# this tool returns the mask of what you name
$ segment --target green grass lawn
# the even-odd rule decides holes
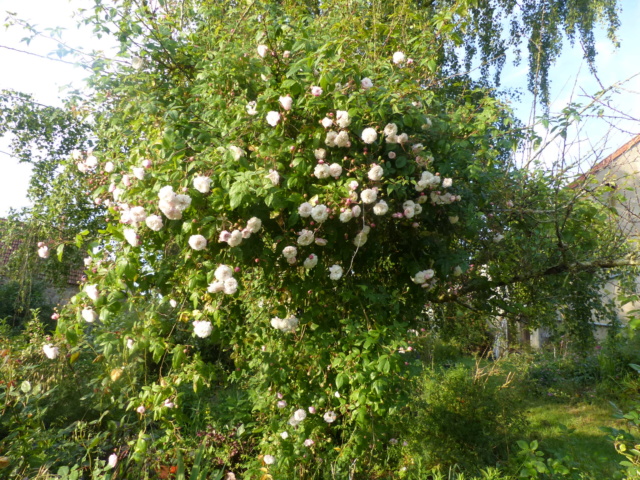
[[[571,461],[566,465],[575,467],[582,471],[587,472],[597,479],[611,479],[619,464],[624,458],[617,454],[612,443],[606,438],[606,434],[600,430],[600,426],[623,426],[622,422],[613,418],[613,409],[609,404],[602,402],[589,403],[582,401],[559,399],[552,397],[545,398],[541,396],[527,399],[526,416],[530,424],[531,436],[539,441],[541,450],[554,457],[570,457]]]
[[[619,471],[619,464],[624,458],[616,453],[612,442],[607,439],[607,435],[600,427],[625,428],[625,422],[614,418],[614,408],[607,400],[597,395],[594,388],[576,389],[575,385],[559,383],[552,386],[547,391],[533,388],[523,381],[523,362],[517,358],[494,362],[483,360],[477,363],[474,359],[465,358],[461,362],[473,371],[477,366],[487,373],[485,380],[495,387],[506,384],[518,390],[528,424],[526,441],[537,440],[542,451],[548,456],[559,458],[570,457],[566,464],[588,474],[591,478],[601,480],[614,478],[614,472]]]

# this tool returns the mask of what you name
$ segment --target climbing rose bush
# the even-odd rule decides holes
[[[79,168],[95,202],[108,207],[108,227],[95,239],[87,265],[88,285],[66,306],[58,323],[58,338],[73,344],[87,341],[109,364],[106,385],[132,377],[124,410],[140,420],[139,435],[130,440],[137,462],[143,459],[156,430],[167,430],[156,448],[177,449],[179,435],[172,425],[187,422],[192,402],[209,404],[216,413],[214,390],[239,389],[248,396],[248,460],[242,465],[249,479],[263,468],[285,476],[324,465],[350,465],[365,452],[386,458],[389,438],[402,438],[392,419],[405,406],[412,365],[406,354],[408,332],[419,324],[428,303],[461,286],[468,268],[470,242],[484,240],[487,228],[475,211],[490,200],[489,185],[508,174],[505,162],[514,140],[500,133],[508,116],[496,99],[467,81],[433,82],[431,34],[420,27],[425,40],[407,43],[399,27],[388,29],[388,40],[371,55],[369,35],[357,34],[351,44],[334,33],[352,23],[339,15],[308,23],[296,8],[241,9],[231,6],[201,5],[190,28],[181,24],[169,6],[162,21],[175,33],[160,38],[172,48],[138,47],[146,34],[121,23],[123,51],[144,62],[94,75],[97,146],[93,152],[78,153],[67,168]],[[211,413],[209,422],[223,421]]]

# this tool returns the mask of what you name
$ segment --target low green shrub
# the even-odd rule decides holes
[[[507,458],[510,447],[524,430],[525,423],[515,391],[507,385],[490,382],[486,371],[472,370],[462,365],[442,371],[430,370],[426,372],[422,381],[407,425],[409,441],[407,447],[413,458],[420,458],[422,463],[429,467],[458,465],[475,474],[481,468],[494,465]]]

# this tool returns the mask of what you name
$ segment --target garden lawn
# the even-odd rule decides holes
[[[597,401],[592,403],[552,397],[532,396],[527,401],[527,417],[533,437],[539,441],[541,450],[554,457],[571,457],[566,466],[575,467],[599,479],[611,479],[624,458],[617,454],[612,443],[599,428],[603,426],[623,427],[624,423],[613,418],[614,411],[610,405],[602,401]]]

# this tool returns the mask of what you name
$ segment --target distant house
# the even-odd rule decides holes
[[[608,197],[609,205],[617,210],[619,215],[618,224],[623,234],[631,239],[640,240],[640,135],[637,135],[606,158],[594,166],[571,185],[575,188],[579,185],[584,185],[589,190],[589,179],[595,179],[594,185],[605,186],[611,188],[611,193]],[[631,310],[638,309],[640,305],[628,304],[620,307],[620,319],[624,324],[628,319],[628,315]],[[596,323],[596,338],[603,339],[611,325],[602,323]],[[614,278],[605,288],[606,295],[610,297],[617,296],[618,286]]]
[[[35,272],[36,277],[43,281],[50,286],[45,288],[44,294],[46,298],[46,302],[51,305],[62,304],[66,303],[70,298],[78,292],[79,285],[83,282],[85,277],[83,268],[75,267],[71,267],[65,275],[66,281],[61,285],[58,281],[55,287],[53,281],[48,280],[46,275],[41,272]],[[7,280],[6,276],[6,270],[14,259],[14,255],[24,255],[23,240],[15,237],[7,239],[0,234],[0,284],[5,284]],[[38,259],[43,262],[58,261],[53,256],[48,259]],[[0,228],[6,220],[0,218]],[[34,249],[33,255],[36,254]]]

